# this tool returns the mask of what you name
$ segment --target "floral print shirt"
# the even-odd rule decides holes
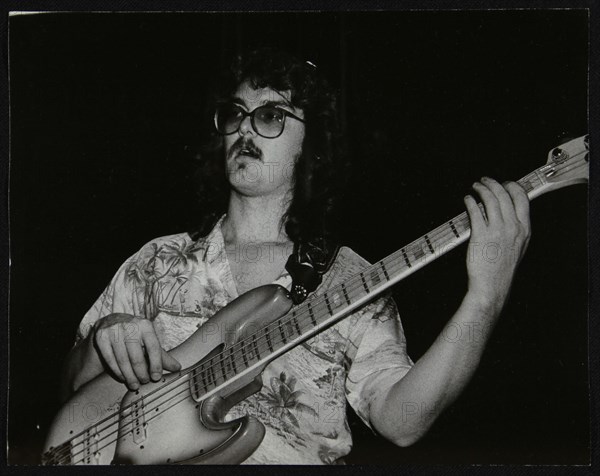
[[[389,295],[365,305],[336,324],[277,358],[267,365],[262,375],[263,389],[233,407],[227,416],[227,420],[250,414],[259,419],[267,429],[262,443],[245,463],[250,464],[339,464],[351,450],[352,440],[346,416],[346,401],[350,404],[362,420],[370,426],[369,407],[376,395],[384,394],[395,381],[406,374],[413,364],[406,351],[406,342],[395,303]],[[123,264],[106,289],[81,321],[77,334],[77,340],[84,338],[98,319],[111,313],[120,312],[152,319],[160,343],[168,351],[185,340],[224,306],[238,296],[227,258],[221,227],[222,218],[207,236],[194,241],[185,233],[158,238],[147,244]],[[367,262],[347,247],[343,247],[315,293],[319,294],[346,280],[368,266]],[[290,289],[291,279],[285,268],[276,283]]]

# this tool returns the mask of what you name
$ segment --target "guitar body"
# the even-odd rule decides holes
[[[138,391],[132,392],[105,372],[80,388],[61,409],[51,425],[44,449],[44,464],[142,464],[203,463],[207,464],[240,463],[252,454],[264,438],[264,428],[258,420],[248,416],[228,422],[222,422],[224,417],[232,406],[260,389],[262,385],[260,375],[264,366],[251,370],[220,392],[205,396],[194,391],[194,374],[186,371],[248,336],[251,332],[276,320],[289,311],[292,304],[285,289],[277,285],[266,285],[244,294],[214,315],[209,326],[202,326],[184,342],[169,352],[182,364],[183,371],[164,375],[162,380],[142,385]],[[167,387],[176,388],[175,392],[162,390]]]

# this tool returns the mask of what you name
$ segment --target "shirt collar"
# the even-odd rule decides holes
[[[205,237],[201,237],[198,241],[198,248],[202,254],[203,261],[204,261],[211,265],[220,258],[222,259],[225,252],[225,247],[224,238],[221,231],[221,225],[226,215],[224,213],[219,219],[211,231]]]
[[[203,260],[212,266],[218,266],[227,263],[223,270],[226,277],[231,279],[231,284],[235,290],[235,285],[230,270],[221,227],[226,215],[225,213],[217,222],[209,234],[198,240],[198,247],[203,255]],[[291,287],[292,280],[285,266],[281,273],[273,283],[279,284],[285,287],[289,290]]]

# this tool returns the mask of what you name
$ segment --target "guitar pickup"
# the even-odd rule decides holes
[[[132,435],[134,443],[139,444],[143,443],[146,439],[146,427],[145,416],[144,401],[142,397],[135,400],[132,404],[131,414],[130,416],[132,424]]]

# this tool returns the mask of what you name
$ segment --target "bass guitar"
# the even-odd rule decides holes
[[[286,289],[277,285],[261,286],[239,297],[213,316],[211,320],[218,328],[236,330],[224,333],[205,332],[202,326],[184,342],[169,352],[183,365],[181,371],[164,375],[160,381],[144,384],[136,391],[131,391],[105,373],[82,386],[60,410],[52,423],[44,447],[42,462],[46,465],[239,463],[248,458],[262,441],[265,429],[257,419],[247,416],[228,422],[223,421],[229,409],[261,388],[261,372],[269,362],[338,321],[385,290],[467,240],[470,235],[468,215],[464,212],[347,280],[319,295],[312,295],[300,305],[293,306]],[[518,181],[531,198],[573,184],[588,182],[589,174],[589,153],[588,136],[583,136],[552,149],[545,164]]]

